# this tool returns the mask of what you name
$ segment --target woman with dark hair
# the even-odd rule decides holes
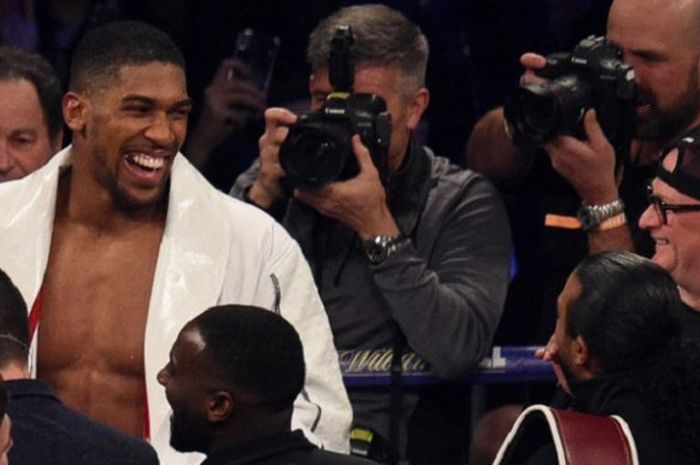
[[[675,282],[665,270],[651,261],[628,252],[608,252],[586,257],[571,274],[558,300],[557,319],[554,335],[548,349],[552,360],[558,364],[561,387],[569,394],[568,406],[577,411],[602,415],[619,415],[628,423],[635,439],[641,464],[700,464],[699,446],[700,434],[700,356],[696,345],[681,345],[679,315],[683,307]]]

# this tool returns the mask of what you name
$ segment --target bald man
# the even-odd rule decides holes
[[[607,39],[619,50],[622,60],[634,68],[637,91],[636,113],[637,119],[636,137],[632,145],[632,163],[643,164],[657,159],[664,144],[682,132],[700,122],[700,0],[615,0],[610,7],[607,26]],[[554,168],[574,189],[585,206],[597,208],[615,204],[620,198],[619,183],[616,178],[614,150],[604,134],[594,113],[589,110],[584,119],[586,138],[580,139],[563,135],[552,139],[545,147]],[[505,125],[502,107],[486,114],[476,125],[468,146],[467,161],[471,168],[501,180],[512,181],[522,174],[531,161],[532,154],[524,153],[513,145]],[[633,224],[638,218],[618,218],[615,222],[603,223],[620,212],[609,207],[610,217],[601,219],[600,223],[587,231],[589,253],[620,249],[631,250],[635,248],[628,224]],[[521,79],[521,84],[529,84],[539,79],[534,73],[545,66],[545,57],[527,52],[520,59],[526,70]]]

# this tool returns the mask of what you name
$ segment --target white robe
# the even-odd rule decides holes
[[[214,189],[182,155],[178,153],[172,168],[170,193],[165,230],[160,247],[147,319],[144,353],[146,383],[152,444],[158,452],[161,463],[171,465],[201,463],[203,455],[177,453],[169,445],[169,407],[162,387],[156,382],[156,374],[167,362],[170,349],[184,324],[210,306],[229,303],[250,304],[278,310],[298,331],[303,342],[307,369],[305,388],[295,403],[292,427],[303,429],[309,439],[330,450],[347,452],[352,414],[340,371],[329,323],[308,266],[298,246],[280,225],[259,209],[233,199]],[[12,278],[30,307],[41,288],[48,261],[54,220],[59,169],[71,163],[69,147],[54,156],[46,166],[21,180],[0,184],[0,267]],[[36,354],[36,336],[31,351]]]

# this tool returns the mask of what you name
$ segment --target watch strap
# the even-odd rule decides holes
[[[577,215],[581,224],[582,229],[587,232],[597,228],[606,220],[624,212],[625,207],[622,199],[617,199],[606,204],[596,205],[591,205],[583,203],[580,208]]]
[[[364,241],[363,246],[370,265],[377,265],[379,264],[397,252],[403,245],[407,244],[411,240],[402,234],[399,234],[394,236],[382,236],[384,235],[373,236]]]
[[[601,222],[593,231],[600,232],[605,231],[617,228],[627,224],[627,218],[624,212],[616,215]]]

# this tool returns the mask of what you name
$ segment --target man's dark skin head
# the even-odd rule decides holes
[[[165,33],[143,23],[126,21],[113,23],[91,31],[81,41],[72,60],[69,90],[63,100],[63,110],[67,125],[73,132],[74,172],[80,172],[83,177],[80,182],[95,191],[89,197],[106,198],[119,210],[125,212],[148,212],[155,206],[162,206],[173,160],[184,140],[191,103],[186,88],[184,59],[174,43]]]
[[[171,421],[171,445],[178,451],[198,451],[206,454],[247,441],[262,438],[278,432],[289,431],[294,400],[303,387],[305,372],[302,344],[294,328],[283,318],[267,310],[250,306],[226,305],[211,308],[185,325],[172,348],[169,363],[158,373],[158,380],[165,388],[167,397],[173,411]]]
[[[146,396],[143,384],[145,330],[159,250],[165,225],[171,168],[186,132],[190,100],[187,94],[184,61],[174,42],[165,33],[144,22],[118,21],[95,27],[83,36],[74,53],[68,91],[63,100],[63,116],[73,135],[73,145],[63,160],[71,159],[59,172],[50,252],[42,287],[42,330],[37,333],[36,367],[38,376],[50,383],[67,406],[128,434],[142,435],[146,424],[144,413]],[[90,353],[91,357],[74,357],[75,352]]]

